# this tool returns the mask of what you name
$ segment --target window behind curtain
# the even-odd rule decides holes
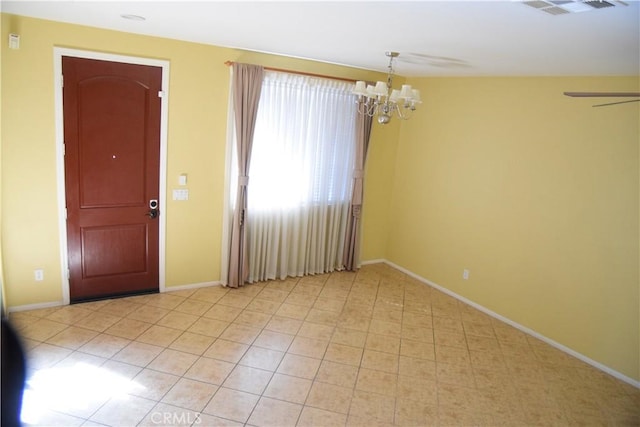
[[[346,225],[351,193],[351,180],[354,161],[356,107],[349,83],[276,72],[266,72],[263,84],[252,150],[248,199],[248,236],[250,272],[249,281],[263,280],[328,272],[341,268]]]

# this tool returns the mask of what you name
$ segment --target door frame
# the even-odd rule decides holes
[[[158,67],[162,68],[162,85],[161,108],[160,139],[159,203],[161,214],[159,218],[159,252],[158,256],[159,292],[165,292],[166,236],[167,147],[169,75],[170,61],[162,60],[66,48],[54,47],[53,51],[54,67],[54,83],[56,158],[56,170],[58,213],[58,229],[60,241],[61,283],[63,300],[63,304],[70,305],[70,296],[68,262],[68,251],[66,213],[66,195],[64,153],[63,85],[62,78],[62,57],[65,56]]]

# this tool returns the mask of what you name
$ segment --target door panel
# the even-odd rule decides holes
[[[67,214],[67,235],[70,278],[70,297],[72,302],[133,293],[153,292],[158,290],[158,268],[159,232],[158,219],[149,215],[149,200],[159,199],[160,101],[157,93],[161,90],[162,68],[156,67],[69,57],[63,57],[64,88],[63,96],[65,149],[65,175]]]

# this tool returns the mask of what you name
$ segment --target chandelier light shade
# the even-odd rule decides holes
[[[421,103],[420,94],[418,90],[414,89],[409,85],[402,85],[400,90],[392,88],[394,70],[393,69],[393,59],[399,56],[399,52],[388,52],[385,53],[389,60],[387,82],[378,81],[375,85],[369,85],[364,81],[357,81],[352,93],[358,96],[358,113],[372,117],[376,116],[379,123],[384,124],[388,123],[394,115],[401,119],[406,120],[410,118],[417,105]]]

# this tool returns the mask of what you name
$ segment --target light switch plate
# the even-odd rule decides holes
[[[173,200],[178,201],[187,201],[189,198],[189,193],[188,189],[174,189],[173,192]]]

